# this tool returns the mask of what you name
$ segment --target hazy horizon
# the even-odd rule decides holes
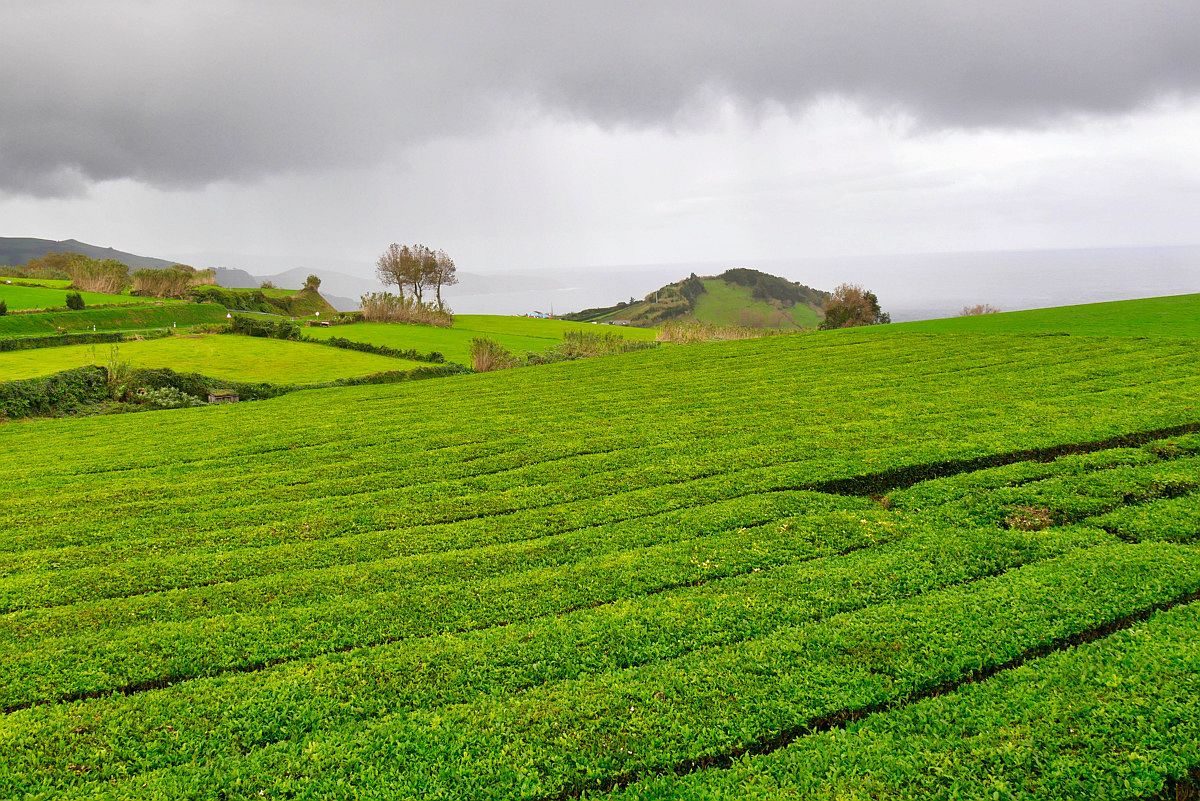
[[[226,0],[204,3],[0,3],[0,68],[14,79],[0,84],[0,234],[86,241],[149,254],[310,254],[317,260],[369,265],[389,242],[423,242],[450,252],[465,273],[542,268],[605,273],[605,266],[848,258],[861,253],[909,254],[1196,245],[1200,185],[1200,15],[1183,0],[1136,4],[1107,0],[1047,4],[1024,0],[986,8],[926,0],[891,5],[863,0],[637,4],[526,2],[495,6],[464,3],[256,4]]]

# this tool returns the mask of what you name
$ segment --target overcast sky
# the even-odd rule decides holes
[[[0,235],[70,238],[161,257],[223,253],[361,261],[364,273],[389,241],[421,241],[445,248],[469,271],[908,252],[1200,243],[1200,22],[1195,0],[1007,0],[622,2],[604,1],[374,3],[76,2],[0,2]]]

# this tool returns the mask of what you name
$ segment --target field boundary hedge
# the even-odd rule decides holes
[[[337,348],[374,354],[388,357],[439,364],[445,363],[445,358],[443,354],[437,351],[422,353],[414,349],[397,349],[386,346],[356,341],[340,337],[334,337],[322,339],[301,335],[299,341]]]
[[[98,366],[73,369],[42,377],[0,383],[0,420],[30,417],[57,416],[82,411],[116,413],[150,410],[134,404],[112,403],[107,381],[107,368]],[[319,383],[303,384],[278,384],[230,381],[196,373],[179,373],[169,368],[147,368],[134,370],[129,385],[135,388],[158,389],[170,387],[189,395],[204,399],[209,392],[218,389],[235,391],[244,401],[271,399],[296,391],[340,387],[400,383],[470,373],[470,369],[454,364],[441,364],[404,371],[389,371]]]
[[[118,343],[138,339],[152,339],[163,338],[173,335],[170,329],[153,329],[137,333],[105,331],[97,332],[78,332],[52,335],[0,338],[0,352],[84,344]]]

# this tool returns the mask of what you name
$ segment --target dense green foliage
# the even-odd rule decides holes
[[[1194,341],[851,331],[679,347],[431,382],[293,393],[268,402],[0,426],[0,796],[217,798],[356,797],[566,798],[615,792],[643,798],[777,796],[1146,798],[1200,763],[1197,623],[1200,376]],[[211,339],[294,348],[304,344],[226,336]]]
[[[264,318],[252,317],[242,315],[234,315],[230,324],[231,333],[248,336],[289,340],[299,340],[301,334],[299,325],[288,319],[271,317]]]

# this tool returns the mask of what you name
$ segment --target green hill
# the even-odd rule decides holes
[[[32,259],[51,253],[79,253],[94,259],[114,259],[127,265],[133,270],[144,268],[169,268],[174,262],[160,259],[136,255],[111,248],[92,245],[72,239],[60,241],[32,238],[0,237],[0,266],[20,266]]]
[[[645,350],[625,355],[414,383],[305,391],[250,404],[0,424],[0,798],[214,798],[729,799],[752,798],[1188,799],[1200,767],[1200,365],[1196,339],[1138,333],[1108,308],[1105,334],[854,329]],[[1175,304],[1165,298],[1135,307],[1141,315]]]
[[[699,277],[695,275],[652,292],[641,300],[564,315],[564,319],[585,322],[622,323],[637,326],[653,326],[676,320],[692,320],[707,323],[781,329],[815,328],[822,319],[821,305],[830,294],[782,278],[746,268],[735,268],[715,277]]]

